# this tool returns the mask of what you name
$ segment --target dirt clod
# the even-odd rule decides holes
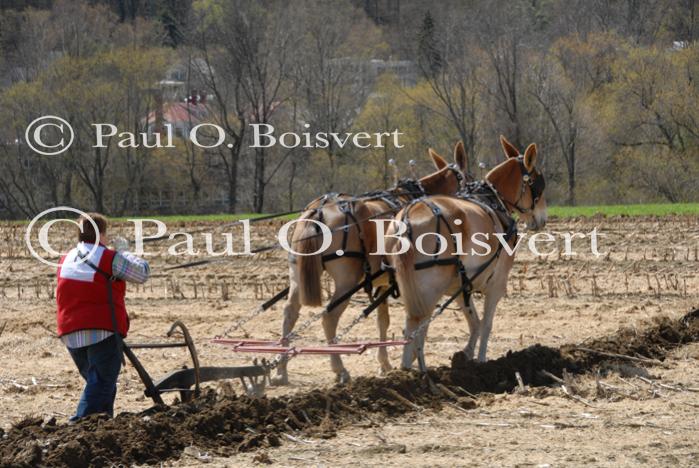
[[[554,381],[541,371],[560,377],[564,372],[582,373],[594,370],[600,364],[615,359],[599,354],[581,351],[577,345],[566,345],[557,349],[536,345],[519,351],[512,351],[497,359],[483,363],[467,360],[462,353],[455,353],[450,366],[429,370],[431,382],[416,372],[392,371],[385,378],[359,377],[346,386],[337,386],[273,399],[231,395],[219,396],[213,389],[194,401],[171,407],[156,407],[142,413],[123,413],[110,420],[99,417],[88,417],[74,425],[46,425],[41,418],[26,418],[15,425],[0,441],[0,466],[35,466],[40,465],[82,467],[116,464],[155,464],[181,456],[186,447],[195,446],[204,451],[219,453],[258,450],[259,463],[268,463],[264,449],[281,445],[280,436],[293,430],[317,437],[332,437],[340,425],[366,420],[367,412],[382,417],[393,417],[421,408],[440,409],[445,399],[453,399],[449,394],[510,392],[519,385],[514,373],[518,372],[528,387],[546,386]],[[586,348],[602,352],[662,360],[669,351],[681,345],[699,340],[699,311],[695,311],[678,320],[662,319],[642,330],[621,329],[618,333],[586,343]],[[464,409],[476,404],[471,398],[459,398],[456,403]],[[434,383],[444,385],[449,391],[445,393],[431,391]]]

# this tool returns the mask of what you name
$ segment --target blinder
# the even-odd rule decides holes
[[[396,184],[395,188],[396,192],[406,194],[413,198],[418,198],[424,196],[426,194],[424,189],[418,180],[414,179],[400,179]]]
[[[521,213],[526,213],[532,211],[544,192],[545,186],[545,180],[543,176],[535,167],[531,173],[526,167],[523,156],[519,156],[517,159],[522,176],[523,184],[519,199],[517,201],[513,206]],[[519,206],[519,200],[520,200],[525,188],[525,184],[529,187],[532,199],[531,207],[525,209]]]

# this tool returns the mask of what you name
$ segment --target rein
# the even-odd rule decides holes
[[[299,214],[309,210],[306,208],[276,213],[247,219],[248,222],[253,223],[270,220],[286,216]],[[410,190],[405,190],[399,191],[394,188],[393,197],[407,196],[416,198],[425,195],[424,191],[408,184],[409,183],[415,184],[416,182],[411,180],[401,181],[406,183],[405,187],[410,187]],[[354,201],[369,201],[381,199],[390,191],[383,191],[367,192],[367,193],[351,197]],[[160,236],[144,238],[142,242],[146,243],[160,241],[165,239],[169,239],[169,234],[165,234]],[[236,226],[242,224],[246,220],[239,220],[237,221],[219,226],[218,228],[224,228]],[[323,195],[336,197],[343,196],[350,196],[345,194],[335,193]],[[189,231],[189,233],[195,233],[202,232],[206,229],[200,229]],[[326,204],[326,206],[333,205],[339,202],[334,201]]]
[[[380,200],[388,205],[389,209],[361,220],[357,220],[353,212],[353,207],[347,212],[344,225],[331,230],[331,234],[343,230],[345,238],[350,227],[354,225],[358,226],[364,222],[397,212],[407,203],[425,197],[427,194],[419,179],[400,179],[393,189],[368,192],[355,196],[338,193],[331,193],[323,195],[320,199],[320,206],[313,208],[314,214],[319,213],[322,221],[322,209],[329,206],[350,203],[352,206],[355,202]],[[208,258],[165,268],[166,271],[187,268],[229,260],[225,258]],[[304,209],[269,215],[251,219],[249,222],[253,222],[272,219],[292,214],[296,214],[309,211],[308,207]],[[460,188],[466,186],[466,180],[456,164],[451,163],[446,166],[455,176]],[[250,253],[254,254],[282,248],[278,244],[253,249]],[[322,232],[296,240],[298,242],[322,236]],[[347,252],[342,256],[353,257],[358,257],[359,252]],[[237,221],[226,226],[240,225],[243,221]],[[155,241],[167,238],[166,235],[150,240]],[[349,197],[338,201],[338,197]],[[342,241],[344,247],[347,241]],[[408,200],[401,200],[404,196]]]

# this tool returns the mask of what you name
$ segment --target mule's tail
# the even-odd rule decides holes
[[[409,317],[424,317],[430,313],[429,307],[425,302],[423,296],[416,280],[415,259],[415,249],[411,242],[408,249],[403,253],[395,254],[393,263],[395,270],[395,274],[401,297]],[[401,242],[395,242],[391,251],[396,252],[400,250]]]
[[[299,277],[299,297],[302,305],[313,306],[318,306],[322,305],[322,300],[321,277],[323,269],[321,254],[315,254],[313,255],[298,255],[296,259]],[[314,223],[306,222],[304,228],[295,230],[293,238],[295,251],[306,254],[318,251],[322,244],[322,237],[317,234]]]

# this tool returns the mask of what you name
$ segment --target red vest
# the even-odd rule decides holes
[[[57,331],[59,336],[83,329],[95,329],[114,330],[108,298],[108,279],[93,269],[85,262],[79,263],[78,248],[74,248],[61,259],[57,274],[57,289],[56,293],[57,307]],[[126,337],[129,327],[129,320],[125,306],[125,282],[121,280],[112,282],[112,294],[115,310],[118,331],[122,336]],[[89,258],[90,262],[106,273],[112,276],[112,264],[116,251],[107,248],[100,244],[95,251]],[[85,254],[92,248],[93,244],[84,244],[82,250]]]

